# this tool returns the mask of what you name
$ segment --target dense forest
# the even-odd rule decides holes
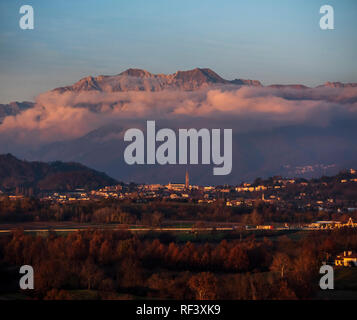
[[[129,299],[137,297],[172,299],[308,299],[313,298],[318,290],[319,268],[330,256],[347,249],[357,249],[357,232],[353,229],[313,232],[298,240],[293,240],[285,235],[272,240],[266,238],[258,240],[252,236],[245,239],[229,241],[224,240],[216,243],[177,243],[169,241],[148,238],[145,234],[135,235],[126,231],[109,231],[89,230],[62,236],[51,232],[47,237],[25,234],[20,230],[14,231],[11,235],[0,237],[0,274],[4,275],[7,270],[27,264],[33,266],[35,273],[35,290],[28,293],[27,297],[33,299],[75,299],[75,290],[84,290],[93,294],[95,299]]]

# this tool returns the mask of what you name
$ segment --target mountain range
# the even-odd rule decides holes
[[[163,74],[153,74],[145,70],[139,69],[129,69],[115,76],[105,76],[101,75],[96,77],[90,76],[82,79],[70,86],[62,87],[53,90],[61,93],[68,91],[74,92],[87,91],[116,92],[139,91],[151,91],[153,92],[165,90],[175,90],[194,91],[205,87],[221,85],[246,86],[250,86],[263,87],[262,83],[258,80],[242,79],[226,80],[209,68],[194,68],[196,69],[185,71],[177,71],[176,73],[167,75]],[[357,87],[357,83],[327,82],[319,87],[341,88],[348,87]],[[283,85],[277,84],[267,86],[273,88],[281,88],[308,89],[309,87],[299,84]]]
[[[192,91],[214,85],[241,85],[262,86],[261,81],[253,80],[237,79],[230,81],[223,78],[209,68],[198,68],[188,71],[177,71],[176,73],[167,75],[163,74],[153,74],[145,70],[137,69],[129,69],[115,76],[109,76],[87,77],[82,79],[73,85],[54,89],[54,91],[62,93],[68,91],[76,92],[85,91],[117,92],[138,91],[149,91],[154,92],[166,90],[179,90]]]
[[[114,76],[102,75],[94,77],[92,76],[85,77],[72,85],[56,88],[51,91],[59,93],[72,92],[78,93],[83,92],[94,91],[108,93],[119,92],[142,91],[157,92],[166,90],[193,91],[199,90],[204,88],[225,87],[230,86],[234,88],[239,86],[258,87],[263,87],[277,89],[292,89],[303,90],[312,88],[301,84],[274,84],[265,86],[258,80],[242,79],[226,80],[209,68],[196,68],[192,70],[184,71],[178,71],[173,74],[153,74],[145,70],[130,68],[119,74]],[[35,103],[26,101],[24,102],[12,102],[8,104],[0,104],[0,121],[6,117],[18,114],[33,107]],[[357,88],[357,83],[326,82],[315,88]]]
[[[97,170],[105,172],[116,179],[127,182],[164,183],[183,180],[186,168],[182,166],[129,166],[124,163],[123,156],[125,145],[123,138],[126,129],[136,127],[142,128],[148,119],[157,120],[158,127],[183,128],[233,128],[233,170],[230,176],[215,177],[208,173],[213,171],[209,166],[189,166],[191,182],[198,184],[237,184],[244,180],[277,175],[309,177],[337,173],[340,169],[357,166],[357,129],[356,125],[357,83],[328,82],[313,88],[300,84],[277,84],[265,86],[259,81],[243,79],[226,80],[209,68],[197,68],[189,71],[178,71],[172,74],[155,74],[139,69],[129,69],[117,75],[107,76],[86,77],[71,85],[54,89],[38,97],[35,102],[18,102],[0,106],[0,150],[34,161],[54,161],[79,162]]]

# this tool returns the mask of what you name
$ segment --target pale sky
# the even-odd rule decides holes
[[[142,68],[154,73],[169,73],[201,67],[211,68],[226,79],[243,78],[260,80],[264,84],[283,83],[300,83],[313,86],[329,81],[357,82],[357,0],[276,0],[272,1],[254,0],[150,0],[80,0],[72,1],[38,0],[27,1],[1,0],[0,5],[0,104],[12,101],[33,100],[39,93],[61,86],[71,84],[88,75],[117,74],[131,67]],[[35,29],[24,31],[19,28],[19,8],[25,4],[33,5],[35,13]],[[322,31],[319,27],[320,7],[326,4],[333,5],[335,12],[335,30]]]

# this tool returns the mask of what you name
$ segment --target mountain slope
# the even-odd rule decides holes
[[[30,102],[12,102],[8,104],[0,104],[0,124],[4,118],[8,116],[13,116],[18,114],[34,106],[34,103]]]
[[[39,191],[69,191],[78,188],[92,189],[107,185],[117,184],[118,182],[105,174],[88,168],[78,163],[66,163],[58,161],[50,163],[22,161],[10,154],[5,155],[0,155],[0,188],[7,191],[13,191],[17,188],[32,188]]]
[[[113,177],[126,182],[149,183],[166,183],[174,181],[184,181],[185,171],[188,167],[190,174],[190,181],[195,184],[207,185],[212,184],[235,184],[260,177],[279,175],[290,177],[303,177],[308,178],[337,173],[339,169],[349,167],[356,167],[357,155],[357,148],[355,142],[357,130],[352,120],[351,123],[337,123],[330,127],[317,127],[300,125],[281,127],[267,131],[263,130],[252,132],[234,132],[232,149],[233,153],[233,169],[231,174],[227,176],[212,176],[212,165],[128,165],[124,162],[123,155],[127,144],[122,138],[125,128],[124,124],[111,125],[97,129],[80,138],[67,141],[53,143],[26,154],[26,158],[37,159],[44,161],[52,161],[59,158],[65,161],[78,161],[90,167],[105,171]],[[184,124],[178,121],[177,128],[169,126],[175,130]]]

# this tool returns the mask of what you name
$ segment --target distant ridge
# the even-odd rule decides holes
[[[268,87],[276,89],[285,89],[285,88],[301,90],[302,89],[307,89],[311,88],[304,85],[298,84],[297,84],[279,85],[281,84],[272,84],[274,85],[269,85]]]
[[[24,111],[33,107],[35,103],[31,102],[12,102],[8,104],[0,104],[0,124],[6,116],[13,116],[18,114]]]
[[[264,87],[259,80],[243,79],[226,80],[209,68],[197,68],[185,71],[178,71],[172,74],[153,74],[143,69],[130,68],[116,75],[108,76],[103,75],[95,77],[90,76],[82,79],[72,85],[54,89],[53,91],[62,93],[68,91],[72,92],[91,91],[114,92],[141,91],[148,91],[155,92],[165,90],[172,90],[193,91],[213,86],[222,86],[226,85],[237,86],[243,86]],[[280,89],[290,89],[303,90],[312,88],[301,84],[274,84],[266,86],[269,88]],[[323,87],[334,88],[346,88],[357,87],[357,83],[326,82],[326,83],[316,87],[319,88]]]
[[[177,71],[176,73],[167,75],[163,74],[153,74],[145,70],[131,68],[117,75],[111,76],[86,77],[80,80],[73,85],[54,89],[53,91],[62,93],[69,91],[73,92],[88,91],[118,92],[137,91],[149,91],[153,92],[165,90],[175,90],[192,91],[207,87],[214,85],[230,85],[263,86],[258,80],[237,79],[230,81],[224,79],[212,70],[208,68],[196,68],[192,70],[184,71]]]
[[[326,82],[326,83],[317,87],[321,87],[338,88],[350,88],[357,87],[357,83],[349,83],[333,82]]]

